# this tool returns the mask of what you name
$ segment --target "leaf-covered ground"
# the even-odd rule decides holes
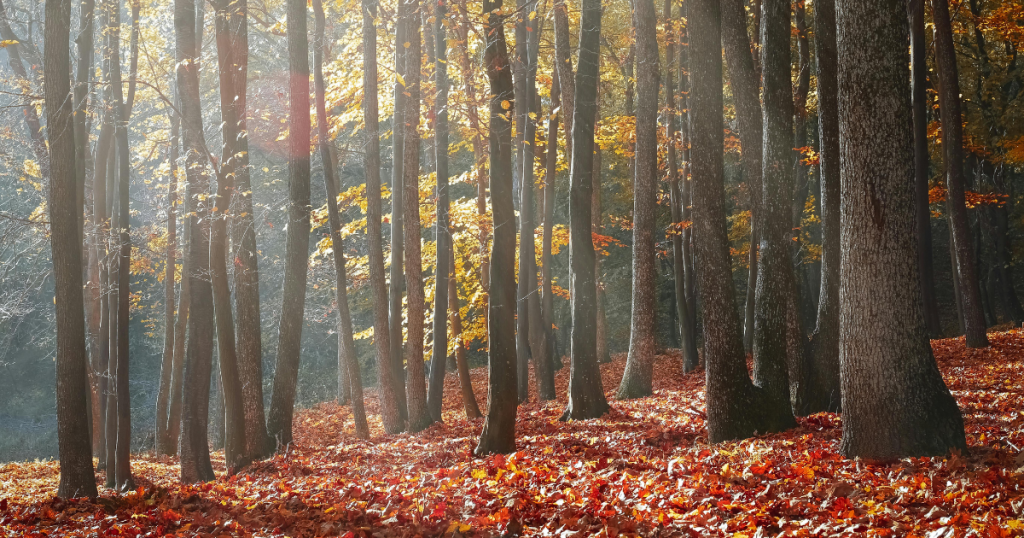
[[[465,421],[455,377],[448,378],[445,422],[422,433],[384,436],[378,419],[372,418],[373,440],[356,441],[348,409],[328,403],[300,412],[296,420],[296,443],[288,453],[257,464],[239,475],[198,486],[179,486],[176,460],[139,455],[132,466],[142,487],[128,495],[116,496],[104,490],[98,502],[56,500],[57,466],[53,461],[0,465],[0,536],[483,536],[508,535],[573,537],[630,535],[651,536],[835,536],[1003,537],[1024,535],[1024,386],[1024,331],[991,334],[992,348],[967,351],[961,338],[932,342],[942,370],[964,413],[970,453],[941,458],[910,459],[880,466],[838,457],[841,417],[825,413],[801,419],[799,429],[739,442],[708,445],[704,428],[703,374],[680,375],[678,353],[658,357],[653,398],[613,403],[612,413],[599,420],[560,424],[561,403],[530,403],[519,408],[516,454],[478,459],[471,455],[483,420]],[[626,360],[621,355],[602,367],[606,392],[613,393]],[[486,369],[476,369],[472,378],[482,408],[486,400]],[[558,372],[558,392],[563,399],[569,371]],[[368,411],[376,412],[375,393],[367,393]]]

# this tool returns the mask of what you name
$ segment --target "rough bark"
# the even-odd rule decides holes
[[[301,349],[301,335],[303,323],[307,277],[310,224],[310,156],[309,71],[306,4],[303,0],[288,0],[286,7],[288,30],[287,34],[290,78],[289,85],[290,104],[289,115],[289,192],[288,224],[283,297],[278,339],[278,354],[270,409],[267,422],[268,433],[274,440],[278,451],[283,450],[292,441],[292,422]]]
[[[97,493],[93,471],[88,422],[88,408],[83,405],[88,397],[83,287],[82,282],[82,242],[79,236],[79,220],[75,167],[75,145],[71,94],[69,41],[71,8],[69,0],[47,0],[45,4],[46,25],[44,29],[44,97],[46,105],[47,135],[53,157],[50,180],[49,197],[52,254],[55,282],[55,304],[57,333],[56,368],[56,389],[58,428],[58,449],[60,457],[60,478],[57,493],[60,498],[96,497]]]
[[[594,136],[599,72],[599,50],[602,12],[599,0],[583,0],[578,65],[574,83],[575,93],[573,110],[570,176],[570,283],[572,323],[571,344],[571,364],[568,401],[562,420],[579,420],[601,417],[609,408],[602,385],[596,346],[596,310],[595,255],[592,233],[592,208]],[[562,102],[567,104],[570,91],[563,83]],[[559,17],[556,10],[556,25]]]
[[[903,1],[840,0],[837,4],[837,32],[839,107],[839,122],[846,129],[840,141],[841,185],[841,218],[840,355],[842,374],[843,437],[840,448],[844,456],[880,460],[945,454],[950,448],[966,449],[962,417],[935,364],[920,307],[920,286],[917,269],[913,213],[907,210],[913,204],[910,96],[906,46],[909,37]]]
[[[658,63],[657,21],[653,0],[635,0],[634,5],[634,22],[638,65],[636,123],[636,175],[634,179],[633,235],[632,248],[632,299],[629,349],[624,373],[616,395],[619,400],[649,396],[652,392],[653,363],[655,350],[656,306],[655,295],[655,242],[654,235],[658,173],[657,125],[658,105]],[[675,177],[674,145],[670,141],[669,156],[669,182]],[[666,90],[670,95],[674,90],[674,77],[669,76],[666,82]],[[668,57],[674,56],[674,49],[670,41]],[[679,256],[681,265],[681,243]]]
[[[959,281],[959,293],[963,307],[966,341],[967,347],[988,347],[988,342],[976,261],[965,202],[963,152],[963,130],[961,112],[959,77],[949,12],[948,0],[932,0],[936,67],[941,81],[939,85],[939,100],[941,112],[942,138],[946,172],[947,192],[947,206],[950,216],[951,234],[956,253],[955,273]]]

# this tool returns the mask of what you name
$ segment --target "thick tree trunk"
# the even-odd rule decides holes
[[[406,429],[408,415],[404,364],[404,354],[402,320],[402,298],[405,282],[403,267],[404,261],[404,170],[404,142],[407,131],[403,126],[406,117],[407,97],[407,82],[395,76],[394,89],[394,102],[392,124],[391,237],[390,268],[389,308],[390,365],[395,389],[394,393],[401,423],[396,430],[387,433],[397,433]],[[395,48],[395,73],[403,77],[409,76],[405,65],[407,51],[404,46],[410,17],[408,4],[409,0],[397,0]]]
[[[483,11],[487,18],[485,29],[486,38],[485,59],[490,86],[489,146],[492,217],[494,236],[490,259],[488,335],[488,398],[487,413],[476,454],[507,453],[515,451],[515,427],[517,404],[517,380],[514,326],[516,315],[515,255],[515,216],[513,208],[512,161],[512,125],[509,117],[515,106],[511,71],[501,12],[502,0],[484,0]]]
[[[375,21],[378,6],[376,0],[362,0],[363,18],[363,86],[365,98],[362,102],[365,129],[364,168],[366,176],[368,256],[374,320],[374,342],[378,379],[379,405],[385,433],[397,433],[403,429],[403,423],[397,405],[397,389],[391,366],[391,354],[388,312],[389,307],[383,253],[382,214],[380,164],[380,154],[377,65],[376,57],[377,39]]]
[[[339,188],[330,147],[325,99],[325,83],[323,73],[325,50],[329,45],[325,38],[325,15],[321,0],[313,0],[312,5],[314,12],[314,83],[318,130],[317,139],[323,170],[336,279],[336,298],[338,310],[339,346],[339,371],[346,371],[348,375],[339,375],[339,383],[348,382],[356,435],[360,439],[369,439],[369,431],[365,412],[360,370],[355,351],[351,315],[348,303],[348,286],[343,243],[341,232],[342,222],[337,202]],[[339,394],[344,390],[339,385]]]
[[[636,110],[636,175],[634,179],[633,237],[632,246],[632,299],[629,350],[624,373],[616,395],[619,400],[649,396],[652,392],[652,380],[655,349],[656,306],[655,301],[655,242],[654,235],[658,173],[657,125],[658,105],[658,63],[657,21],[653,0],[636,0],[635,5],[634,22],[638,63],[637,94],[639,105]],[[669,182],[676,182],[674,141],[672,140],[674,121],[669,118]],[[670,74],[666,82],[666,93],[674,92],[674,78]],[[674,56],[674,46],[669,41],[667,57]],[[669,18],[667,34],[671,35]],[[681,243],[678,250],[681,265]],[[670,107],[667,114],[674,115]]]
[[[430,364],[428,396],[427,400],[430,417],[434,422],[442,422],[444,380],[448,353],[447,317],[451,293],[450,281],[454,279],[452,258],[443,254],[453,251],[449,213],[448,145],[449,141],[448,105],[447,36],[446,20],[448,7],[447,0],[439,0],[434,11],[434,21],[435,54],[434,71],[436,91],[434,110],[434,149],[436,184],[436,220],[435,228],[436,254],[432,356]],[[454,310],[458,312],[458,302],[456,298]]]
[[[310,155],[309,70],[306,3],[302,0],[288,0],[286,9],[288,29],[287,33],[290,77],[289,144],[289,207],[283,300],[279,329],[278,354],[270,410],[268,417],[268,433],[275,442],[278,452],[286,448],[292,442],[292,422],[298,375],[307,278],[310,223]]]
[[[177,212],[175,207],[178,202],[178,170],[180,121],[176,113],[172,111],[168,114],[171,126],[168,155],[169,171],[167,217],[167,241],[164,279],[165,323],[164,345],[160,373],[160,378],[156,406],[156,432],[155,436],[156,452],[160,454],[166,454],[165,450],[168,431],[168,408],[170,400],[170,391],[173,368],[175,336],[175,295],[177,234]]]
[[[405,68],[406,91],[410,94],[406,103],[405,122],[406,133],[403,145],[404,163],[404,193],[402,205],[405,243],[404,254],[407,300],[407,340],[405,352],[405,363],[409,373],[406,382],[406,394],[408,418],[408,430],[414,432],[423,430],[432,422],[426,406],[426,388],[424,370],[424,341],[425,293],[422,275],[421,231],[419,185],[420,137],[419,133],[421,98],[422,46],[420,4],[419,0],[402,0],[407,2],[410,15],[406,29],[406,42],[410,46],[406,49]]]
[[[609,408],[603,389],[596,348],[596,328],[597,292],[595,280],[595,256],[592,233],[592,208],[594,136],[599,72],[599,50],[602,12],[599,0],[584,0],[582,8],[578,69],[574,80],[575,95],[573,109],[570,179],[570,260],[572,331],[571,340],[571,366],[568,401],[562,420],[578,420],[601,417]],[[562,101],[568,106],[571,91],[562,79]],[[559,16],[556,10],[556,25]]]
[[[55,279],[55,301],[57,336],[56,365],[58,436],[58,449],[60,457],[60,478],[57,495],[62,498],[87,497],[94,498],[97,494],[93,472],[88,423],[88,408],[83,405],[88,397],[83,288],[82,283],[82,242],[79,235],[80,212],[76,195],[75,146],[71,94],[69,41],[71,8],[69,0],[47,0],[45,4],[46,25],[44,29],[44,95],[47,118],[47,136],[53,156],[50,180],[49,203],[52,238],[51,244]]]
[[[906,210],[913,204],[913,159],[906,45],[908,36],[904,2],[894,1],[839,0],[837,7],[837,40],[839,72],[839,120],[846,130],[841,140],[841,210],[840,359],[842,371],[843,438],[840,447],[844,456],[883,460],[945,454],[950,448],[967,449],[961,415],[934,362],[920,305],[913,213]]]
[[[197,33],[199,14],[194,0],[175,0],[174,16],[176,44],[177,86],[179,93],[187,181],[188,237],[187,270],[182,277],[188,279],[189,308],[187,317],[188,339],[183,375],[180,451],[182,483],[209,481],[215,478],[210,460],[208,438],[208,427],[214,320],[212,290],[209,278],[210,262],[210,237],[208,193],[210,189],[203,134],[197,59],[200,51]],[[172,402],[171,420],[175,419]]]
[[[814,8],[815,46],[820,146],[820,183],[822,242],[821,277],[816,326],[811,338],[809,359],[803,370],[803,379],[799,380],[806,397],[796,412],[802,416],[822,411],[839,412],[841,401],[839,371],[839,347],[840,223],[839,219],[840,205],[839,191],[840,183],[838,103],[838,66],[836,56],[836,13],[834,0],[818,0]]]

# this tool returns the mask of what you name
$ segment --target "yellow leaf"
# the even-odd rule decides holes
[[[501,103],[502,108],[506,110],[510,109],[511,105],[511,103],[507,100],[503,100]]]
[[[471,476],[475,479],[484,479],[487,477],[487,473],[485,470],[481,469],[476,469],[471,472]]]
[[[0,48],[5,48],[9,46],[19,44],[19,41],[15,40],[2,40],[4,41],[0,41]]]
[[[395,76],[397,81],[404,87],[406,86],[406,83],[404,82],[404,78],[399,74],[396,73]]]

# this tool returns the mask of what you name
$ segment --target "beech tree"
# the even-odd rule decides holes
[[[907,56],[908,29],[904,3],[893,0],[838,0],[837,5],[837,39],[839,120],[845,131],[840,140],[841,221],[840,347],[843,423],[842,453],[848,457],[883,459],[946,454],[950,448],[967,449],[962,416],[934,361],[920,304],[920,284],[917,268],[913,208],[913,161]]]

